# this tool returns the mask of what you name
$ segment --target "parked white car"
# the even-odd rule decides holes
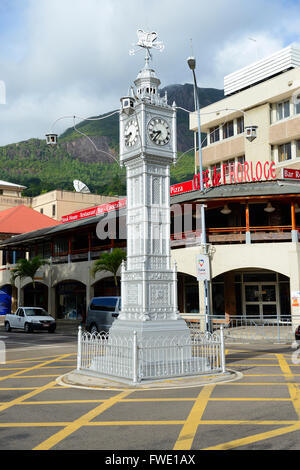
[[[47,330],[51,333],[55,332],[56,327],[56,323],[55,319],[46,312],[43,308],[33,307],[19,307],[15,314],[7,314],[5,317],[5,329],[8,333],[12,328],[23,329],[28,333],[36,330]]]

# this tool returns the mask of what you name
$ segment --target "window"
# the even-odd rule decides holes
[[[225,139],[230,137],[234,135],[234,130],[233,121],[226,122],[223,128],[223,138]]]
[[[210,143],[212,143],[216,142],[220,140],[220,131],[219,126],[215,127],[214,127],[210,129],[209,128],[210,139]]]
[[[300,94],[295,97],[296,98],[294,106],[294,114],[300,114]]]
[[[300,158],[300,140],[297,140],[296,143],[296,158]]]
[[[277,103],[276,108],[277,120],[281,120],[290,116],[290,105],[289,100],[283,102]]]
[[[40,211],[41,214],[45,213],[44,212],[43,208],[41,208]]]
[[[53,218],[56,214],[56,205],[52,205],[52,216]]]
[[[106,297],[102,298],[94,298],[91,303],[90,308],[91,310],[106,311],[110,312],[115,311],[116,306],[117,302],[118,299],[114,297]]]
[[[237,118],[237,134],[240,134],[244,132],[244,117],[239,117],[241,118]]]
[[[242,164],[243,166],[245,162],[245,155],[241,155],[243,156],[238,157],[237,162]]]
[[[272,145],[270,146],[271,154],[271,161],[273,162],[275,161],[274,157],[275,153],[274,149],[274,145]]]
[[[278,162],[281,162],[292,159],[291,158],[291,142],[281,145],[278,146]]]

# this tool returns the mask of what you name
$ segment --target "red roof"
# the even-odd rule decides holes
[[[0,233],[20,234],[44,228],[58,225],[59,223],[51,218],[32,209],[24,205],[20,205],[0,212]]]

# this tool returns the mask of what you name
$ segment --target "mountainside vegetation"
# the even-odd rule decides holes
[[[75,131],[73,127],[68,129],[60,136],[58,145],[54,147],[47,146],[44,140],[33,139],[0,147],[0,162],[1,174],[0,179],[23,185],[28,188],[22,194],[26,196],[35,196],[56,189],[73,191],[73,180],[78,179],[84,182],[89,188],[92,193],[108,195],[126,195],[125,169],[120,167],[118,163],[119,136],[118,113],[106,119],[97,121],[84,121],[76,125],[78,131],[88,135],[93,142]],[[177,118],[178,162],[171,170],[171,184],[191,179],[194,173],[194,154],[193,147],[194,143],[193,134],[189,129],[189,118],[186,112],[178,109]],[[161,94],[167,91],[168,95],[168,101],[171,105],[175,101],[177,105],[190,111],[194,110],[194,101],[193,86],[189,84],[183,85],[171,85],[162,89]],[[223,90],[211,89],[198,89],[201,108],[224,97]]]

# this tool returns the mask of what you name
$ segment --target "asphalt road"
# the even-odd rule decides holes
[[[224,450],[228,449],[249,450],[275,449],[300,450],[300,355],[288,345],[258,346],[242,345],[226,346],[227,367],[242,372],[242,378],[231,383],[215,384],[202,387],[158,390],[91,390],[60,386],[56,381],[58,377],[76,368],[77,337],[46,332],[26,333],[22,331],[5,332],[0,326],[0,339],[6,347],[6,362],[0,365],[0,450],[97,450],[112,451],[125,450],[133,452],[137,450],[166,451]]]

